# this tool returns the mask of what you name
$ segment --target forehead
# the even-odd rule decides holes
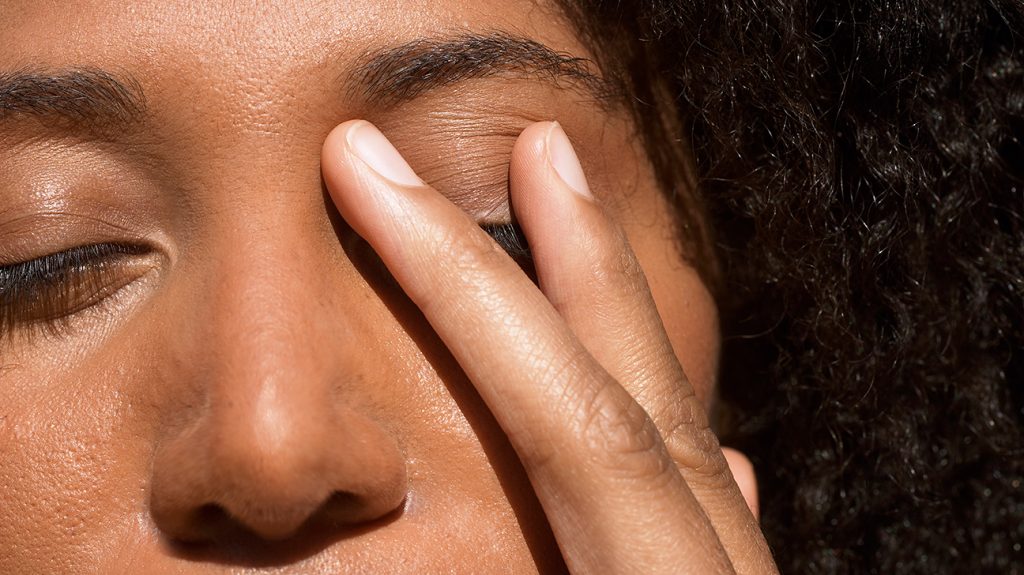
[[[296,79],[316,67],[333,67],[374,48],[419,38],[471,31],[503,31],[535,39],[559,50],[583,51],[553,4],[521,0],[479,0],[467,1],[425,0],[293,1],[205,2],[183,1],[10,1],[0,0],[0,37],[5,38],[0,50],[0,67],[77,64],[107,67],[114,65],[146,70],[163,70],[211,77],[263,73],[268,77]]]
[[[293,157],[296,149],[312,148],[328,127],[349,116],[380,121],[381,101],[353,98],[351,71],[370,55],[426,39],[449,39],[463,34],[498,33],[534,41],[560,53],[589,57],[553,3],[520,0],[428,1],[391,0],[323,1],[161,2],[0,0],[0,75],[21,70],[98,69],[139,82],[155,121],[148,126],[146,137],[154,141],[173,142],[205,157],[249,146],[263,157]],[[518,104],[528,97],[491,86],[472,93],[486,93],[491,103],[474,103],[474,111],[514,98]]]

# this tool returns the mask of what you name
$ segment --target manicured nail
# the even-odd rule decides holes
[[[423,184],[421,180],[387,138],[374,126],[370,122],[361,121],[350,127],[346,136],[348,144],[358,157],[381,176],[399,185],[408,186],[419,186]]]
[[[588,199],[592,198],[586,178],[574,149],[568,138],[559,124],[555,122],[548,132],[546,144],[550,162],[565,184],[580,195]]]

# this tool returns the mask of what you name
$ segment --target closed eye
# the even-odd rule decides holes
[[[64,327],[61,322],[87,309],[99,304],[152,268],[152,264],[139,257],[150,252],[150,248],[132,244],[102,243],[80,246],[27,261],[0,266],[0,335],[5,335],[23,327],[40,327],[52,330]]]

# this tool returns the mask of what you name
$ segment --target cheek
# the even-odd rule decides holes
[[[718,311],[714,299],[696,269],[685,260],[675,239],[677,235],[667,204],[660,196],[653,196],[646,202],[635,202],[632,214],[640,216],[630,218],[624,225],[627,235],[644,271],[660,316],[675,352],[692,386],[706,408],[710,409],[715,395],[721,339]]]
[[[656,270],[653,266],[649,267],[648,278],[654,298],[671,342],[689,380],[705,407],[709,409],[715,394],[721,338],[717,308],[706,286],[693,268],[678,261],[661,263],[671,268],[665,271]]]
[[[0,413],[0,521],[0,572],[73,572],[107,553],[114,542],[129,534],[119,527],[118,517],[129,517],[132,510],[116,493],[139,491],[140,479],[127,472],[121,462],[138,459],[118,430],[119,411],[124,408],[123,396],[116,388],[117,375],[91,361],[76,362],[72,369],[56,355],[42,350],[34,359],[4,369],[0,382],[5,397]]]

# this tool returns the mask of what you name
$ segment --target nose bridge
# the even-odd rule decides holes
[[[217,134],[195,143],[207,166],[194,172],[189,191],[192,233],[182,247],[181,277],[188,277],[189,311],[178,331],[187,333],[191,342],[184,343],[184,362],[190,363],[212,410],[263,412],[263,421],[282,421],[270,407],[283,408],[309,398],[326,401],[329,382],[343,376],[341,362],[359,359],[351,348],[353,325],[365,321],[343,307],[348,289],[360,289],[332,226],[324,201],[319,170],[319,145],[308,131],[293,129],[307,115],[276,99],[264,100],[236,89],[224,93],[216,92],[208,99],[232,113],[226,115],[239,125],[237,130],[203,129],[215,114],[196,114],[197,128],[188,132]],[[267,118],[266,123],[255,122],[254,117]]]
[[[246,475],[277,466],[279,471],[266,473],[268,480],[290,481],[281,474],[300,472],[309,465],[301,460],[310,454],[302,446],[318,443],[319,421],[332,416],[325,412],[332,405],[330,387],[345,367],[327,365],[332,357],[316,352],[315,342],[325,334],[318,334],[319,318],[323,318],[321,284],[310,270],[315,266],[305,255],[311,251],[301,245],[306,242],[282,222],[276,234],[251,233],[242,225],[222,232],[220,246],[204,265],[208,284],[196,305],[196,360],[204,365],[197,373],[207,401],[203,424],[209,437],[204,442],[212,460],[230,462],[225,468]]]
[[[311,330],[315,329],[314,316],[320,311],[321,295],[317,293],[320,283],[308,268],[312,267],[300,240],[288,238],[289,233],[283,225],[276,233],[253,233],[240,229],[222,235],[222,239],[202,265],[205,287],[201,290],[203,297],[196,302],[196,314],[208,345],[215,347],[218,357],[217,364],[227,371],[263,372],[265,377],[275,378],[283,367],[277,364],[284,361],[294,367],[310,367],[301,361]],[[243,237],[229,239],[229,234]]]
[[[325,205],[319,168],[319,143],[305,136],[282,137],[276,133],[259,130],[249,126],[220,141],[208,152],[218,157],[209,170],[204,170],[202,212],[194,215],[203,231],[195,251],[202,256],[203,276],[207,278],[205,293],[210,295],[210,311],[226,322],[219,326],[231,330],[245,328],[251,343],[265,349],[299,344],[305,339],[293,337],[317,327],[335,296],[338,285],[352,270],[343,256]],[[292,113],[276,112],[274,121],[289,126],[298,121]]]

